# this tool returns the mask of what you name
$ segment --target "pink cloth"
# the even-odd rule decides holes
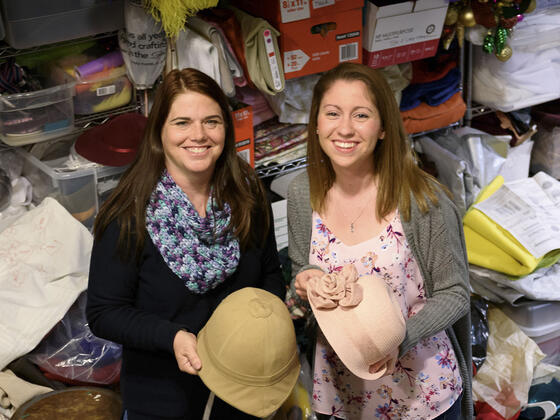
[[[266,100],[264,96],[258,89],[246,86],[236,88],[236,98],[242,102],[252,106],[253,114],[253,125],[255,126],[276,116],[276,115]]]
[[[462,391],[462,381],[452,345],[444,330],[432,337],[422,340],[398,361],[393,374],[373,381],[363,380],[350,373],[338,358],[322,334],[318,333],[314,366],[313,409],[320,413],[331,414],[343,419],[369,420],[378,418],[419,419],[435,418],[452,406]],[[376,273],[388,283],[400,304],[404,318],[408,319],[422,308],[426,300],[422,278],[417,264],[405,238],[398,211],[383,231],[368,240],[352,246],[344,245],[325,225],[318,214],[314,211],[309,263],[319,266],[327,272],[340,271],[345,264],[354,264],[360,276]]]

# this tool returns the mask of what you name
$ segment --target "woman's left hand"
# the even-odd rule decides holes
[[[197,339],[195,335],[184,330],[179,330],[174,337],[173,347],[178,366],[181,371],[188,373],[192,375],[197,375],[202,366],[202,364],[197,352]]]

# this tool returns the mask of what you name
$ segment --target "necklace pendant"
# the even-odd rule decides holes
[[[350,226],[350,232],[353,233],[354,233],[354,223],[352,222]]]

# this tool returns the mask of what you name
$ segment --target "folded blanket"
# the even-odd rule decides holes
[[[410,134],[433,130],[447,126],[460,120],[463,116],[466,110],[466,106],[463,100],[460,92],[457,92],[447,101],[437,106],[431,106],[423,102],[418,106],[408,111],[401,111],[401,115],[406,131]]]

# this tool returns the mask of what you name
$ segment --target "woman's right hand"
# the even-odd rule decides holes
[[[174,352],[179,369],[184,372],[188,373],[192,375],[197,375],[202,366],[202,364],[197,352],[197,339],[195,335],[184,330],[179,330],[174,337],[173,346]]]
[[[307,287],[309,280],[313,277],[317,276],[321,277],[325,274],[322,270],[316,269],[309,269],[298,273],[295,277],[295,281],[294,286],[297,294],[302,300],[307,300]]]

